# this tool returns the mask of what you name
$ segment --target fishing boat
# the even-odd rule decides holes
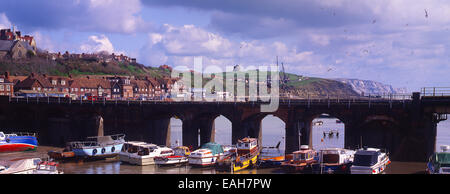
[[[427,173],[432,174],[450,174],[450,150],[449,152],[450,146],[448,145],[444,145],[439,148],[441,148],[441,152],[437,152],[432,155],[429,159],[427,165],[427,170],[426,168]]]
[[[376,148],[366,148],[368,147],[361,149],[356,151],[355,155],[354,156],[354,160],[350,170],[351,170],[351,174],[379,174],[383,172],[390,163],[390,162],[389,158],[387,154],[380,151],[380,149]]]
[[[189,156],[189,164],[195,167],[205,167],[214,165],[216,163],[220,156],[224,156],[225,154],[222,146],[219,144],[212,142],[210,142],[205,144],[198,149],[192,152]]]
[[[327,149],[322,149],[319,153],[319,162],[318,167],[320,171],[320,173],[326,173],[330,174],[335,173],[335,174],[340,173],[348,173],[350,172],[350,168],[353,162],[355,151],[353,150],[344,149],[340,148],[325,148]]]
[[[187,164],[188,162],[188,156],[190,155],[190,151],[188,147],[184,146],[180,146],[173,149],[173,155],[165,156],[159,156],[154,158],[155,162],[158,166],[166,166],[173,165],[177,166]]]
[[[58,165],[56,162],[44,161],[43,161],[39,163],[38,164],[35,170],[33,170],[33,174],[63,174],[63,172],[57,169]]]
[[[90,141],[70,142],[68,143],[69,149],[68,151],[72,151],[75,155],[75,157],[85,159],[99,159],[112,158],[118,155],[125,141],[124,140],[125,134],[117,134],[119,135],[101,136],[90,137],[86,138]]]
[[[37,139],[36,134],[32,133],[28,133],[24,132],[7,134],[0,132],[0,152],[10,152],[21,151],[36,150],[38,143]]]
[[[317,162],[316,154],[317,154],[315,150],[311,149],[306,145],[302,145],[300,150],[298,151],[293,152],[293,157],[292,159],[282,163],[281,165],[283,169],[289,172],[300,172],[307,173],[312,172],[312,168],[313,164]]]
[[[138,142],[134,141],[132,142],[126,142],[122,150],[119,154],[119,160],[122,162],[140,166],[149,165],[155,164],[155,157],[170,156],[174,154],[174,152],[172,149],[165,146],[157,146],[159,145],[143,142]]]
[[[39,163],[40,163],[43,161],[39,158],[30,158],[26,159],[21,159],[14,161],[6,166],[5,164],[0,172],[0,174],[34,174],[34,169],[35,171]]]
[[[61,161],[66,161],[75,159],[75,153],[72,151],[71,150],[69,143],[64,150],[60,151],[50,151],[47,153],[50,158],[54,160]]]
[[[245,138],[238,141],[236,148],[237,148],[237,152],[223,157],[218,160],[216,165],[216,169],[220,171],[229,171],[234,172],[245,169],[251,167],[257,163],[257,160],[260,153],[260,148],[258,145],[258,140],[255,138]]]

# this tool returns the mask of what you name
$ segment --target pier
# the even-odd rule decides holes
[[[333,97],[318,99],[310,98],[304,99],[280,98],[279,109],[274,112],[260,112],[260,105],[266,102],[220,102],[189,101],[183,102],[153,101],[114,101],[72,100],[68,98],[26,98],[0,97],[0,129],[6,132],[24,131],[37,133],[40,145],[64,146],[66,142],[79,140],[89,136],[125,133],[127,140],[145,141],[161,145],[170,145],[170,118],[176,117],[182,120],[182,139],[183,145],[197,147],[215,139],[214,121],[220,114],[232,122],[232,142],[236,143],[239,138],[250,137],[258,138],[261,144],[262,131],[261,127],[262,119],[268,115],[273,115],[279,118],[286,124],[285,131],[285,152],[290,153],[299,149],[300,145],[312,145],[312,132],[313,120],[323,114],[327,114],[340,120],[345,124],[345,148],[354,149],[364,146],[384,148],[389,152],[392,160],[399,161],[426,161],[431,154],[435,151],[437,123],[447,119],[446,114],[450,113],[450,95],[438,93],[430,94],[425,88],[421,93],[417,92],[403,98],[383,97]]]

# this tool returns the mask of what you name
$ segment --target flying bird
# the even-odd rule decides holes
[[[424,9],[425,13],[425,17],[428,18],[428,13],[426,9]]]
[[[376,20],[374,20],[373,19],[372,24],[376,23]]]

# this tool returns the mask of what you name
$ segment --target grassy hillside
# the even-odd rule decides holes
[[[59,76],[68,76],[69,74],[74,76],[81,75],[109,75],[148,76],[157,78],[161,78],[164,76],[170,76],[170,72],[168,70],[154,67],[147,67],[138,63],[133,63],[111,62],[107,63],[103,62],[98,62],[94,60],[76,59],[72,59],[66,60],[62,59],[52,60],[47,60],[46,58],[36,57],[31,57],[33,58],[18,60],[4,60],[0,61],[0,72],[8,71],[12,75],[28,75],[32,72],[43,74]]]
[[[36,56],[26,59],[12,61],[8,60],[0,61],[0,72],[8,71],[12,75],[29,75],[33,72],[43,74],[61,76],[66,76],[70,75],[74,76],[83,75],[122,75],[143,77],[147,76],[159,79],[163,77],[170,77],[170,69],[164,68],[148,67],[138,63],[130,63],[112,62],[106,63],[88,59],[71,59],[67,60],[61,59],[53,60],[49,60],[43,57]],[[351,86],[337,81],[319,78],[305,77],[293,74],[287,74],[289,81],[285,84],[281,86],[281,93],[289,93],[295,96],[302,97],[315,97],[340,96],[354,96],[359,94],[354,92]],[[222,79],[234,77],[234,72],[215,73],[215,77]],[[257,72],[253,71],[247,71],[247,77],[253,80],[257,80]],[[212,78],[203,78],[203,85]],[[196,73],[197,76],[201,76],[201,74]],[[280,79],[283,76],[280,72]]]

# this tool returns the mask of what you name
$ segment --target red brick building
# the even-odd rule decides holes
[[[9,80],[9,74],[7,71],[4,75],[0,75],[0,96],[13,96],[14,94],[14,86],[13,82]]]

